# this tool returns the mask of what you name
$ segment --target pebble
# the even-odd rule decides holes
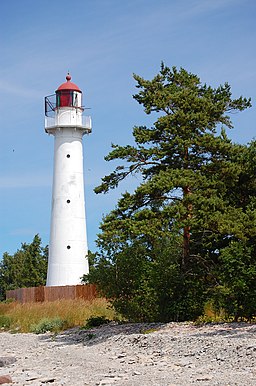
[[[6,356],[8,357],[0,357],[0,367],[4,367],[9,366],[9,365],[14,363],[15,361],[16,363],[16,358],[14,357],[10,357]]]
[[[4,375],[0,376],[0,385],[10,383],[12,383],[12,380],[10,376],[8,375]]]

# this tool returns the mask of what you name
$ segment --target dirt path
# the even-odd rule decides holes
[[[17,360],[13,364],[6,365],[3,360],[0,369],[0,375],[9,375],[14,385],[20,386],[67,385],[72,386],[95,385],[132,386],[185,386],[189,385],[212,386],[218,385],[223,386],[256,386],[256,325],[240,324],[229,324],[209,325],[198,327],[188,324],[169,323],[164,325],[154,325],[136,324],[118,325],[112,324],[89,330],[73,329],[58,335],[48,334],[39,335],[29,334],[18,334],[0,333],[0,340],[1,348],[0,357],[8,358],[13,357]],[[151,332],[150,328],[157,328]]]

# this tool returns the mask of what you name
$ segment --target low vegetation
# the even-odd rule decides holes
[[[95,327],[102,326],[100,325],[108,324],[111,320],[107,318],[104,316],[93,316],[89,318],[88,318],[84,326],[82,327],[85,329],[89,329]]]
[[[57,332],[69,328],[77,326],[85,326],[88,320],[93,322],[93,320],[109,321],[117,318],[115,311],[111,308],[109,304],[105,299],[100,298],[92,301],[76,300],[61,300],[53,302],[35,303],[28,303],[22,304],[14,302],[12,303],[0,303],[0,327],[2,330],[7,330],[13,332],[26,332],[43,333],[49,331]]]

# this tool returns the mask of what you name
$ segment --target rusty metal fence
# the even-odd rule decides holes
[[[50,287],[42,286],[38,287],[22,288],[6,291],[6,299],[14,299],[20,303],[37,302],[52,301],[64,299],[77,299],[92,300],[98,296],[95,284],[85,284],[87,285],[65,286],[54,286]]]

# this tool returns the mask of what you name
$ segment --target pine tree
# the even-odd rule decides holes
[[[160,72],[150,81],[134,75],[139,91],[134,97],[137,102],[143,105],[145,112],[156,116],[156,120],[152,127],[136,126],[133,130],[135,145],[120,146],[115,144],[105,160],[119,160],[120,164],[110,175],[104,177],[100,186],[94,189],[96,193],[105,193],[119,185],[121,181],[130,175],[139,174],[143,180],[133,193],[125,192],[114,210],[105,217],[101,226],[102,233],[98,236],[98,245],[101,250],[101,255],[116,267],[118,257],[136,243],[142,243],[146,248],[144,259],[156,265],[164,263],[155,256],[160,244],[169,246],[160,254],[176,257],[168,260],[170,265],[174,264],[176,274],[180,281],[175,288],[187,288],[188,300],[182,306],[192,318],[188,304],[195,295],[192,291],[197,291],[199,304],[208,286],[216,285],[217,278],[213,274],[213,266],[218,263],[219,249],[229,244],[230,240],[244,237],[245,223],[248,219],[245,211],[238,202],[231,200],[230,193],[239,191],[237,185],[243,171],[243,165],[240,161],[248,147],[233,144],[225,132],[233,127],[230,117],[231,113],[243,110],[251,106],[250,100],[242,97],[233,100],[230,85],[226,83],[216,89],[201,83],[199,78],[183,69],[169,68],[162,64]],[[183,311],[182,317],[175,316],[179,319],[184,319],[185,315]],[[169,300],[173,302],[174,298],[170,295]],[[196,306],[195,315],[200,311]],[[131,254],[129,264],[133,264]]]

